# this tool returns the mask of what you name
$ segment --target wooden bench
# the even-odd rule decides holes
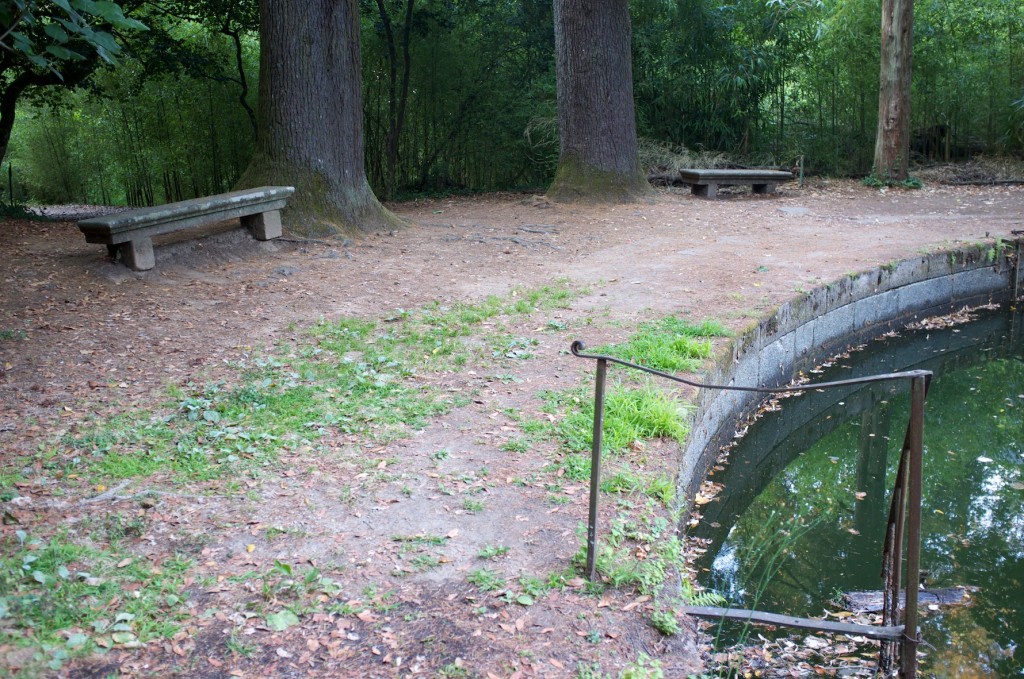
[[[793,176],[791,172],[764,170],[702,169],[680,170],[680,177],[683,182],[690,184],[692,194],[710,199],[716,199],[718,186],[737,185],[751,185],[754,194],[764,194],[773,193],[778,183],[792,180]]]
[[[89,243],[106,244],[111,257],[116,258],[119,252],[124,264],[135,271],[151,270],[155,263],[152,238],[158,235],[236,218],[259,240],[268,240],[282,236],[280,212],[294,191],[294,187],[260,187],[152,207],[137,209],[79,221],[78,226]]]

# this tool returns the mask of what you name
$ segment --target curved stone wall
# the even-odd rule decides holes
[[[949,313],[964,307],[1011,301],[1018,291],[1024,292],[1024,267],[1019,266],[1021,242],[976,245],[920,256],[849,276],[784,303],[776,312],[742,334],[703,379],[710,384],[775,387],[789,383],[801,371],[807,371],[833,355],[891,330],[899,330],[915,320]],[[701,390],[692,427],[682,458],[677,496],[689,503],[724,446],[734,439],[738,423],[748,420],[763,399],[754,392]]]

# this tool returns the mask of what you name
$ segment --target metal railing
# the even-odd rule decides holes
[[[608,364],[613,363],[695,388],[775,394],[797,394],[810,390],[820,390],[891,381],[909,380],[911,389],[911,407],[889,510],[882,560],[883,596],[883,615],[882,626],[835,622],[787,616],[760,611],[687,606],[684,611],[700,617],[721,618],[860,636],[882,640],[878,666],[886,677],[898,668],[901,677],[913,679],[917,676],[917,648],[921,640],[918,622],[918,584],[920,576],[921,516],[924,405],[932,372],[924,370],[907,371],[836,381],[787,387],[771,388],[708,384],[686,379],[610,356],[584,353],[585,344],[577,339],[569,348],[575,357],[597,360],[596,368],[587,543],[586,575],[592,582],[597,578],[596,561],[605,390]],[[906,542],[906,589],[903,610],[900,616],[900,595],[904,553],[904,538]]]

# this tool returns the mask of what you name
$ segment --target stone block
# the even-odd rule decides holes
[[[848,304],[831,311],[821,317],[815,322],[814,331],[814,343],[818,351],[827,355],[833,353],[841,346],[845,345],[847,336],[853,333],[855,329],[854,305]]]
[[[251,215],[241,217],[241,222],[252,234],[258,240],[264,241],[281,237],[282,233],[282,224],[280,215],[280,211],[275,210],[267,212]]]
[[[151,238],[140,238],[135,240],[129,241],[120,245],[119,249],[123,263],[130,268],[137,271],[143,271],[152,269],[155,265],[155,257]]]
[[[952,303],[953,299],[952,276],[945,276],[931,280],[926,280],[901,287],[898,291],[898,308],[901,313],[913,312],[918,313],[942,305],[949,307]]]
[[[993,267],[987,266],[959,272],[952,276],[952,299],[954,304],[967,304],[964,300],[981,296],[990,296],[992,292],[1001,288],[1009,290],[1012,284],[1011,278],[1012,270],[998,271]]]

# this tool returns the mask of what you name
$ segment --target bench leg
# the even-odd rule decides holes
[[[717,183],[709,183],[705,185],[693,184],[692,187],[692,194],[701,197],[709,199],[715,199],[717,195]]]
[[[152,242],[151,238],[142,238],[121,244],[119,249],[123,263],[130,268],[137,271],[143,271],[152,269],[155,264],[155,259]]]
[[[263,241],[281,237],[282,233],[282,225],[279,211],[275,210],[255,215],[243,216],[241,219],[242,224],[250,231],[257,240]]]
[[[769,194],[774,193],[776,184],[774,183],[766,183],[762,184],[753,184],[752,189],[754,194]]]

